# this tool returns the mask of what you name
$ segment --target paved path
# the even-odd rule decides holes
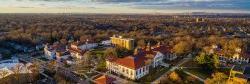
[[[198,80],[203,82],[203,84],[205,80],[195,75],[184,70],[183,71],[183,72],[189,75],[198,79]]]
[[[163,78],[168,74],[173,71],[179,68],[179,66],[180,66],[190,60],[190,58],[185,58],[183,59],[179,62],[178,62],[176,66],[174,66],[169,70],[166,72],[161,76],[152,82],[151,84],[159,84],[161,79],[162,78]]]

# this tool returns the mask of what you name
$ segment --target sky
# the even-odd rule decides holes
[[[0,13],[184,13],[199,12],[220,13],[250,13],[250,0],[0,0]]]

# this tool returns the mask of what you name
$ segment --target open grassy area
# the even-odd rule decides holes
[[[186,83],[187,84],[204,84],[202,82],[195,78],[191,76],[190,76],[182,71],[183,70],[176,70],[176,71],[182,80],[182,82]]]
[[[149,74],[148,74],[140,79],[135,82],[145,83],[149,83],[155,80],[169,70],[169,68],[162,67],[158,67],[156,68],[155,68],[151,70],[150,70]]]
[[[205,79],[211,76],[211,73],[208,72],[200,68],[186,68],[188,69],[184,69],[184,70],[193,74],[203,79]]]
[[[182,67],[199,67],[199,66],[194,60],[190,60],[185,63],[180,66]]]
[[[203,79],[205,79],[211,76],[213,74],[208,72],[209,71],[204,70],[201,68],[184,68],[186,69],[182,69],[193,74]],[[229,75],[229,73],[230,69],[224,68],[220,68],[215,71],[226,73],[224,74]]]

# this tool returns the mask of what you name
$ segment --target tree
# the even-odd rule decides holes
[[[177,74],[174,70],[174,72],[170,73],[169,78],[173,81],[181,81],[181,79],[179,75],[178,76],[178,72]]]
[[[64,45],[68,44],[67,43],[67,40],[65,39],[61,39],[60,42],[61,43]]]
[[[20,77],[21,75],[20,74],[21,70],[23,67],[23,65],[21,64],[17,64],[14,68],[13,73],[14,71],[15,77],[14,78],[16,79],[18,83],[22,81],[21,79],[20,81]]]
[[[10,73],[8,71],[4,70],[0,72],[0,77],[4,77],[8,75]]]
[[[219,60],[217,55],[213,54],[211,54],[201,53],[200,55],[196,56],[195,61],[202,66],[203,69],[206,70],[211,71],[212,69],[212,71],[217,69],[219,65]]]
[[[226,82],[228,77],[223,73],[219,72],[212,74],[212,78],[208,78],[205,80],[205,84],[226,84]]]
[[[34,63],[30,66],[27,68],[33,73],[31,74],[30,75],[30,82],[34,81],[38,78],[39,74],[39,68],[40,68],[39,64],[35,62],[36,63]]]
[[[212,74],[212,78],[208,78],[205,80],[205,84],[247,84],[247,80],[240,78],[235,77],[228,79],[228,76],[226,74],[219,72],[215,72],[217,73]]]
[[[146,46],[145,42],[146,41],[142,39],[138,41],[137,44],[138,47],[142,47],[141,48]]]
[[[185,41],[182,41],[178,43],[174,46],[173,50],[176,54],[181,55],[185,54],[191,51],[192,49],[192,44]]]
[[[118,56],[117,52],[115,48],[107,48],[104,53],[105,58],[106,57],[113,56],[117,57]]]

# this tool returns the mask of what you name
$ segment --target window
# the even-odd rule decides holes
[[[125,70],[126,69],[122,68],[122,72],[125,72]]]

